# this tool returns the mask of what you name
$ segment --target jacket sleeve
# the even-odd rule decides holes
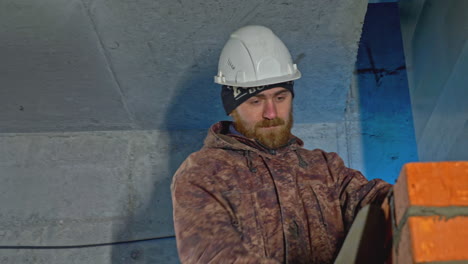
[[[330,171],[336,182],[335,183],[338,189],[343,218],[346,230],[348,231],[355,217],[361,208],[370,203],[381,204],[392,186],[390,184],[380,179],[375,179],[368,181],[359,171],[347,168],[341,158],[335,153],[325,153],[325,157],[328,163]]]
[[[229,206],[220,193],[216,191],[216,182],[211,182],[211,176],[202,174],[209,174],[207,169],[199,164],[194,164],[189,157],[181,166],[176,173],[173,179],[171,189],[173,204],[173,214],[177,245],[179,256],[182,263],[278,263],[276,260],[264,258],[248,251],[242,241],[241,235],[234,226],[233,219]]]

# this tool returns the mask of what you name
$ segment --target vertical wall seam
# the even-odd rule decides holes
[[[85,12],[87,17],[88,17],[94,32],[98,40],[98,45],[104,57],[107,67],[111,74],[112,79],[117,86],[117,90],[120,96],[122,104],[131,122],[131,127],[134,129],[140,129],[140,127],[137,123],[135,117],[128,107],[124,94],[125,94],[122,88],[122,86],[117,77],[115,70],[111,61],[110,56],[105,48],[103,41],[99,33],[94,19],[89,8],[83,0],[79,0]]]

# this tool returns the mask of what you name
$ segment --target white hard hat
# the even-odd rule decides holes
[[[270,29],[263,26],[250,25],[241,28],[231,34],[230,38],[225,45],[221,53],[218,66],[218,75],[214,77],[215,83],[231,86],[242,87],[250,87],[274,84],[298,79],[302,76],[295,63],[293,64],[291,56],[288,50],[284,44]]]

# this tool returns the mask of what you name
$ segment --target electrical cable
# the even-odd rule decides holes
[[[31,249],[35,250],[48,249],[65,249],[84,248],[95,247],[106,246],[110,246],[131,243],[145,242],[147,241],[164,239],[175,238],[175,236],[166,236],[164,237],[157,237],[141,239],[132,240],[120,241],[103,243],[89,244],[77,245],[55,246],[25,246],[27,245],[20,246],[22,245],[14,246],[6,246],[0,245],[0,249]]]

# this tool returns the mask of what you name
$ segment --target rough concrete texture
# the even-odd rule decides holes
[[[109,132],[79,132],[23,134],[0,134],[0,170],[2,174],[2,183],[0,187],[0,200],[5,201],[0,212],[0,246],[9,245],[41,246],[74,245],[102,243],[169,236],[173,236],[170,190],[171,176],[185,157],[200,145],[205,135],[205,130],[190,134],[178,131],[131,131]]]
[[[55,131],[181,128],[206,128],[213,122],[224,117],[219,98],[219,87],[212,82],[216,73],[219,54],[231,31],[248,24],[260,24],[271,27],[284,41],[291,51],[303,74],[303,78],[297,85],[298,104],[296,121],[300,123],[331,122],[342,119],[347,91],[349,87],[367,1],[334,1],[332,5],[328,0],[303,1],[172,1],[74,0],[70,1],[50,0],[41,1],[8,0],[0,2],[0,56],[2,60],[1,70],[0,119],[3,132]]]
[[[8,250],[0,249],[0,264],[9,264],[13,263],[30,264],[48,264],[52,263],[83,264],[142,264],[175,264],[180,263],[177,254],[175,238],[170,238],[166,239],[161,239],[131,243],[126,243],[115,245],[79,248],[45,249],[14,249]]]
[[[400,1],[400,7],[402,31],[408,74],[419,157],[423,161],[468,160],[468,142],[467,138],[468,130],[468,105],[466,101],[468,97],[468,77],[466,73],[468,68],[468,18],[466,14],[468,7],[468,2],[463,0],[440,1],[428,0],[418,1]]]
[[[172,211],[169,187],[172,175],[189,153],[199,148],[206,133],[205,129],[189,134],[183,131],[154,131],[119,131],[7,134],[0,134],[0,168],[2,172],[2,185],[0,185],[0,200],[7,201],[0,212],[0,245],[50,246],[101,243],[169,236],[173,235],[172,224]],[[337,125],[333,123],[294,127],[294,133],[306,140],[311,148],[321,148],[337,152],[346,149],[345,140],[339,135]],[[346,152],[340,154],[346,159]]]

